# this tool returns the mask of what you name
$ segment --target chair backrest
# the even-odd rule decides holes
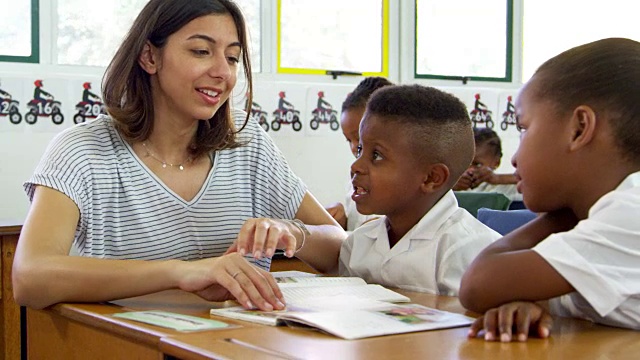
[[[454,191],[459,206],[465,209],[475,217],[477,217],[478,208],[486,208],[498,210],[507,210],[510,204],[510,199],[503,194],[495,192],[480,192],[458,191]]]
[[[508,210],[504,211],[485,208],[480,208],[478,211],[478,220],[502,235],[505,235],[532,220],[537,216],[537,214],[527,209],[513,210]]]

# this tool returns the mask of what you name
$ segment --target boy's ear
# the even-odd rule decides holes
[[[156,73],[158,70],[160,65],[158,52],[156,47],[152,45],[148,40],[142,50],[139,56],[138,61],[139,64],[145,71],[151,75]]]
[[[431,164],[429,170],[426,175],[422,184],[422,188],[425,193],[431,193],[441,189],[441,188],[447,184],[450,177],[450,172],[448,168],[445,164],[439,163]]]
[[[571,137],[570,150],[574,151],[580,149],[591,142],[594,136],[597,123],[597,116],[595,112],[591,107],[584,105],[579,105],[574,111],[570,121],[571,131]]]

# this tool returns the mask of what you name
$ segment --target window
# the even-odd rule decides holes
[[[116,51],[137,15],[149,0],[58,0],[57,16],[57,63],[65,65],[107,66],[113,57]]]
[[[249,49],[251,58],[252,72],[260,72],[262,67],[261,60],[261,0],[236,0],[236,2],[242,11],[247,25],[250,43],[250,49]]]
[[[490,0],[486,1],[468,0],[447,1],[433,0],[416,0],[416,12],[415,77],[422,78],[459,79],[466,77],[473,80],[498,81],[511,82],[512,30],[512,16],[513,0]]]
[[[528,81],[538,67],[545,61],[561,52],[582,44],[608,37],[624,37],[640,41],[640,29],[637,24],[637,19],[640,6],[637,2],[625,0],[609,0],[605,1],[585,0],[568,0],[562,1],[539,0],[535,1],[525,1],[523,12],[523,63],[522,82]]]
[[[0,28],[0,61],[23,62],[30,62],[35,63],[39,62],[39,34],[38,25],[39,13],[38,0],[24,1],[12,1],[10,5],[8,0],[2,4],[2,12],[3,24]]]
[[[110,62],[133,22],[148,0],[58,0],[58,12],[57,63],[64,65],[105,66]],[[255,72],[260,70],[260,0],[238,0],[237,2],[246,17],[247,25],[249,29],[251,44],[252,63]]]
[[[325,74],[327,70],[333,70],[363,73],[367,76],[375,75],[388,76],[388,0],[327,0],[323,1],[293,0],[278,0],[278,72],[282,73]]]

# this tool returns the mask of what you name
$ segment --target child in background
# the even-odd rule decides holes
[[[374,91],[384,86],[393,85],[390,81],[382,77],[367,77],[359,83],[353,92],[349,94],[342,105],[341,118],[341,125],[342,131],[346,139],[350,146],[351,151],[355,158],[359,139],[358,131],[361,119],[365,111],[367,101]],[[348,193],[344,205],[339,202],[329,205],[326,209],[338,222],[342,227],[348,231],[352,231],[363,223],[376,217],[376,215],[363,215],[358,212],[354,203],[351,198],[352,192],[350,185]]]
[[[465,105],[456,97],[436,89],[417,85],[385,87],[376,91],[369,101],[359,129],[360,137],[356,159],[351,168],[354,192],[353,199],[360,213],[385,215],[380,218],[367,222],[353,232],[342,245],[340,252],[339,275],[361,277],[369,282],[416,291],[446,295],[457,295],[461,277],[467,267],[480,251],[501,236],[481,223],[465,210],[459,207],[451,188],[470,164],[474,151],[472,127]]]
[[[513,158],[518,185],[528,209],[544,214],[485,249],[474,261],[463,277],[460,294],[461,303],[470,310],[486,313],[472,325],[469,336],[477,336],[483,329],[485,340],[525,341],[530,331],[542,337],[549,336],[551,318],[544,305],[535,302],[548,300],[549,311],[554,314],[581,318],[608,325],[640,330],[640,152],[640,43],[629,39],[611,38],[597,41],[570,49],[545,62],[522,89],[516,103],[518,126],[522,129],[520,146]]]
[[[472,164],[460,178],[454,187],[455,191],[488,192],[496,192],[501,193],[508,197],[511,201],[522,201],[522,195],[516,190],[516,179],[514,174],[496,174],[494,171],[500,166],[502,155],[502,150],[501,141],[496,132],[489,128],[474,128],[475,148],[475,155]]]

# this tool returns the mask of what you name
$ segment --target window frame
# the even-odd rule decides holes
[[[34,63],[40,63],[39,34],[39,23],[40,19],[39,12],[39,0],[31,0],[31,56],[26,56],[4,55],[0,54],[0,62]]]
[[[504,77],[491,77],[473,76],[461,75],[457,76],[451,75],[423,74],[419,74],[417,69],[418,59],[417,60],[418,53],[417,49],[418,43],[417,26],[418,28],[418,18],[417,9],[419,0],[413,0],[413,11],[414,18],[413,33],[413,48],[414,52],[413,57],[413,75],[415,79],[455,80],[461,81],[465,84],[467,80],[479,81],[513,83],[513,49],[514,27],[513,21],[514,9],[514,0],[506,0],[506,43],[505,66],[505,72]]]
[[[344,69],[326,69],[304,68],[291,68],[281,66],[281,13],[282,7],[281,0],[277,0],[276,7],[276,30],[275,34],[276,38],[276,74],[313,75],[328,75],[327,71],[340,71]],[[389,77],[390,34],[390,7],[389,0],[381,0],[382,8],[382,31],[381,64],[382,68],[380,72],[362,72],[361,75],[365,77],[372,76],[376,76]]]

